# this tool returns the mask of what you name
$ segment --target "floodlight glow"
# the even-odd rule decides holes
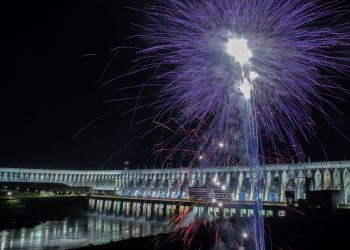
[[[217,205],[220,207],[222,207],[223,204],[221,202]]]
[[[220,148],[223,148],[224,147],[224,143],[220,142],[219,145]]]
[[[245,39],[231,37],[228,41],[226,46],[226,50],[228,54],[234,58],[239,64],[243,65],[249,63],[250,59],[253,55],[251,51],[248,46],[248,41]]]
[[[214,199],[213,197],[212,202],[215,203],[216,201],[215,197]]]
[[[12,195],[12,192],[8,192],[7,195],[10,196]]]
[[[248,236],[248,234],[244,232],[243,235],[242,233],[243,238],[247,238]]]
[[[204,158],[203,154],[202,156],[201,154],[199,157],[199,160],[203,160]]]
[[[226,190],[226,186],[223,185],[222,188],[222,190]]]

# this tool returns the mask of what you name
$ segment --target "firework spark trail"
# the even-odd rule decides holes
[[[254,101],[247,103],[249,112],[245,127],[246,140],[246,144],[249,162],[250,168],[250,175],[251,180],[254,180],[254,175],[255,173],[256,184],[253,184],[255,188],[254,192],[254,196],[258,197],[253,197],[254,201],[254,207],[253,205],[254,213],[254,219],[253,223],[255,244],[255,249],[265,249],[264,230],[264,220],[261,214],[262,208],[262,197],[259,196],[262,190],[261,173],[259,167],[259,148],[257,124],[256,117],[254,111]]]

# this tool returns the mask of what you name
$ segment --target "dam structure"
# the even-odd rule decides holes
[[[266,202],[285,202],[285,191],[293,192],[295,199],[304,199],[306,191],[319,190],[339,190],[341,194],[341,203],[350,205],[350,161],[339,161],[335,162],[317,162],[294,164],[272,164],[260,166],[262,187],[259,194],[255,192],[256,176],[252,175],[248,167],[243,166],[188,168],[154,169],[120,170],[100,170],[96,171],[80,170],[30,169],[24,168],[0,168],[0,183],[8,182],[31,183],[52,183],[70,186],[90,188],[92,192],[106,193],[120,197],[151,199],[168,199],[187,200],[191,199],[189,190],[193,187],[205,187],[209,190],[218,184],[225,189],[225,196],[227,201],[252,201],[257,198],[261,199]]]

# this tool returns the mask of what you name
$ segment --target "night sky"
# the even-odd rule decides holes
[[[144,46],[141,41],[125,39],[141,31],[130,23],[144,24],[145,18],[142,14],[124,7],[142,8],[155,1],[134,1],[127,0],[99,1],[57,1],[8,1],[7,5],[2,5],[2,41],[6,43],[2,47],[2,53],[1,98],[0,167],[16,167],[78,169],[121,169],[124,161],[129,160],[134,168],[161,164],[150,152],[153,145],[161,139],[157,132],[140,139],[141,135],[152,128],[151,123],[134,124],[130,130],[131,114],[120,116],[135,105],[134,101],[105,103],[109,99],[135,96],[135,91],[116,91],[118,88],[147,81],[147,74],[113,82],[101,88],[103,83],[127,71],[132,66],[130,62],[134,58],[134,51],[125,50],[117,55],[106,71],[103,78],[99,79],[113,55],[110,51],[116,47],[133,45]],[[323,152],[319,142],[315,139],[303,143],[303,148],[312,161],[335,160],[350,159],[349,142],[336,130],[315,113],[314,117],[317,123],[317,132],[327,154]],[[334,101],[342,116],[327,108],[337,127],[345,136],[350,137],[350,98],[340,91],[334,94],[347,101]],[[75,137],[75,134],[99,116],[104,116]],[[136,117],[136,121],[142,120],[149,115],[146,111],[139,111]],[[350,81],[339,78],[339,84],[349,87]]]

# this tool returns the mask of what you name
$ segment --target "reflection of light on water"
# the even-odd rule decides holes
[[[68,221],[64,220],[63,227],[63,234],[66,234],[67,230],[67,222]]]
[[[22,248],[24,244],[24,240],[26,236],[26,229],[24,228],[21,229],[20,244]]]
[[[21,238],[21,240],[20,244],[21,248],[24,247],[24,238]]]
[[[45,233],[45,239],[47,240],[49,237],[49,228],[46,228]]]
[[[79,236],[78,235],[79,227],[79,222],[78,219],[75,223],[75,237]]]
[[[90,244],[100,244],[132,237],[141,237],[160,233],[170,231],[167,224],[160,224],[136,221],[131,219],[121,219],[105,216],[87,216],[75,219],[66,219],[62,221],[49,221],[35,227],[26,229],[16,229],[0,231],[0,250],[11,249],[39,249],[59,247],[58,249],[66,249],[86,246]]]
[[[5,249],[5,239],[1,238],[0,242],[1,240],[0,245],[0,249],[3,250]]]

